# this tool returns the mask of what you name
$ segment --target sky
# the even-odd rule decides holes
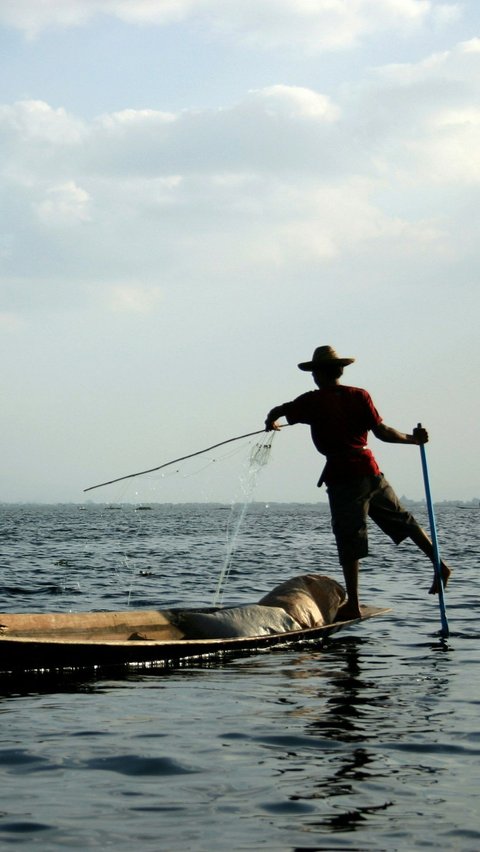
[[[44,0],[0,0],[0,307],[2,468],[0,502],[161,501],[233,501],[241,490],[244,474],[218,451],[201,472],[133,480],[119,489],[82,490],[93,484],[152,467],[261,427],[270,408],[313,388],[311,376],[297,369],[318,345],[331,344],[342,356],[355,358],[343,381],[368,389],[385,423],[408,433],[420,421],[430,433],[427,457],[434,500],[471,500],[480,497],[478,450],[479,366],[480,4],[475,0]],[[303,425],[276,435],[270,459],[256,481],[255,500],[312,502],[327,499],[315,486],[323,465]],[[418,448],[381,443],[372,436],[369,443],[397,494],[420,500],[424,492]],[[250,449],[240,441],[235,458],[241,464]]]

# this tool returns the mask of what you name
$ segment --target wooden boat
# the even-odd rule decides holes
[[[201,659],[220,659],[229,655],[254,652],[276,646],[293,646],[305,643],[321,644],[328,636],[345,627],[387,612],[385,608],[366,606],[362,608],[362,618],[303,629],[263,635],[214,638],[191,638],[183,628],[190,615],[218,612],[219,608],[179,610],[154,610],[70,613],[18,614],[0,613],[0,677],[38,672],[77,672],[89,670],[124,669],[135,667],[165,667]]]

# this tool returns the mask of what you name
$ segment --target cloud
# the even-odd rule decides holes
[[[163,297],[160,288],[150,287],[145,287],[141,284],[136,284],[132,281],[127,284],[118,284],[111,287],[107,293],[107,298],[111,309],[118,312],[135,313],[141,314],[150,312],[153,306]]]
[[[104,177],[110,175],[164,178],[163,189],[172,188],[172,175],[189,175],[255,172],[290,167],[295,171],[313,167],[322,171],[332,168],[338,154],[330,150],[331,128],[340,118],[340,109],[325,95],[306,88],[276,85],[248,93],[243,100],[231,107],[212,110],[185,110],[176,114],[153,110],[126,110],[102,116],[88,124],[65,112],[38,101],[23,101],[0,108],[0,131],[5,153],[10,155],[4,173],[28,184],[37,176],[45,181],[48,177],[57,184],[60,175],[67,181],[79,175]]]
[[[80,222],[89,220],[88,208],[90,197],[88,193],[72,181],[67,182],[49,188],[46,193],[46,198],[42,201],[35,205],[40,221],[47,225],[62,226],[70,226]]]
[[[312,89],[278,84],[247,93],[239,102],[223,108],[167,112],[150,109],[118,111],[87,122],[40,101],[25,101],[0,107],[0,187],[4,204],[0,220],[0,248],[3,264],[1,309],[9,316],[56,305],[102,304],[104,310],[133,315],[167,310],[175,292],[194,294],[199,285],[213,303],[223,288],[257,289],[259,281],[315,280],[342,264],[347,278],[362,265],[394,266],[396,274],[414,259],[423,264],[475,257],[475,197],[480,177],[480,53],[476,39],[414,64],[384,67],[332,98]]]
[[[480,129],[478,104],[480,100],[480,39],[474,39],[460,44],[453,49],[432,55],[420,62],[391,65],[378,70],[378,84],[374,84],[368,96],[368,121],[384,136],[390,134],[394,148],[391,152],[391,161],[408,180],[417,180],[420,174],[424,182],[442,185],[463,183],[466,187],[478,184],[480,177]]]
[[[266,105],[267,114],[302,119],[320,119],[328,122],[332,122],[338,119],[340,112],[337,106],[333,104],[330,98],[322,94],[303,87],[280,85],[272,85],[252,94]]]
[[[440,80],[444,76],[449,79],[466,82],[466,76],[472,69],[472,59],[475,63],[475,55],[480,54],[480,38],[473,38],[467,41],[462,42],[450,49],[439,53],[434,53],[415,63],[404,63],[390,64],[378,69],[379,76],[385,80],[389,80],[400,85],[406,85],[431,79]],[[475,76],[473,83],[478,86],[478,81]]]
[[[30,38],[38,37],[45,29],[84,26],[99,16],[109,16],[130,24],[160,26],[191,20],[199,22],[203,28],[220,35],[242,40],[263,48],[282,47],[295,48],[300,45],[313,52],[348,48],[376,33],[392,31],[407,31],[437,24],[444,25],[459,14],[460,4],[453,2],[435,2],[431,0],[313,0],[228,0],[151,0],[55,0],[49,3],[40,3],[36,0],[17,0],[0,6],[0,24],[20,29]]]
[[[14,134],[16,144],[33,142],[55,143],[59,145],[74,144],[82,141],[84,133],[84,126],[82,121],[69,115],[63,108],[54,109],[43,101],[37,100],[27,100],[19,102],[13,106],[7,105],[0,105],[0,122],[4,133],[9,131]]]
[[[4,332],[10,330],[16,330],[22,326],[21,320],[17,314],[8,312],[0,312],[0,327]]]
[[[410,32],[430,24],[451,21],[458,13],[458,5],[454,3],[434,3],[429,0],[352,0],[348,2],[341,0],[278,0],[274,4],[268,1],[248,0],[236,3],[225,14],[225,5],[219,0],[213,4],[213,26],[223,33],[232,33],[257,47],[272,48],[284,47],[291,48],[302,47],[312,53],[350,48],[369,37],[376,34],[389,31]]]

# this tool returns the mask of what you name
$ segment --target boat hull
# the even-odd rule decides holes
[[[20,673],[72,671],[142,667],[164,667],[201,659],[218,659],[237,654],[252,653],[277,646],[293,646],[308,643],[319,644],[332,634],[345,627],[390,611],[379,607],[362,607],[362,618],[299,630],[257,636],[207,639],[182,638],[171,612],[94,613],[21,615],[0,614],[0,677]]]

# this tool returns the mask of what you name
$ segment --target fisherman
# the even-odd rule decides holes
[[[345,366],[352,364],[355,358],[340,358],[331,346],[321,346],[315,349],[312,360],[297,365],[301,370],[311,372],[318,389],[307,392],[290,402],[277,406],[270,411],[265,422],[266,431],[280,430],[278,419],[284,416],[289,424],[305,423],[310,426],[312,440],[317,450],[326,457],[326,463],[318,484],[327,486],[333,528],[348,597],[336,616],[340,621],[361,617],[358,588],[359,561],[368,555],[367,515],[397,544],[409,537],[433,563],[435,559],[432,541],[415,519],[400,503],[394,491],[382,474],[372,452],[367,447],[368,431],[384,442],[420,445],[428,441],[428,432],[419,426],[410,434],[406,434],[384,424],[367,390],[339,384]],[[442,583],[445,587],[452,570],[441,560]],[[438,593],[437,577],[435,572],[430,594]]]

